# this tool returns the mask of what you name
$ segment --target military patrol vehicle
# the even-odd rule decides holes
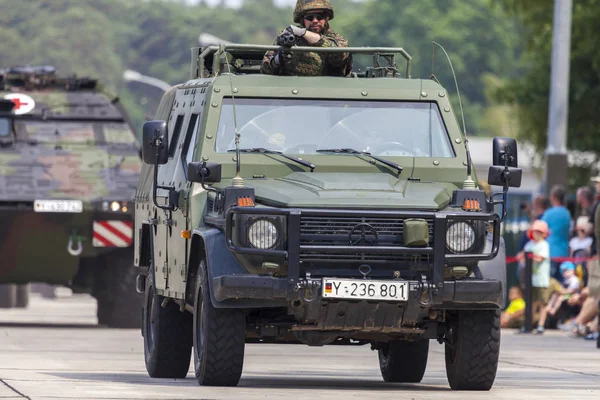
[[[102,92],[97,80],[81,77],[60,77],[53,66],[11,67],[0,72],[0,195],[1,218],[0,239],[0,302],[3,307],[27,306],[30,281],[71,286],[74,292],[90,292],[98,301],[98,323],[116,327],[140,327],[142,296],[135,293],[135,273],[132,248],[133,228],[133,197],[141,166],[139,143],[117,98],[112,99]]]
[[[425,371],[430,339],[445,345],[447,376],[452,389],[487,390],[493,386],[498,363],[500,336],[499,311],[504,305],[505,257],[500,236],[500,217],[492,209],[504,205],[507,188],[520,185],[516,143],[513,139],[495,138],[488,182],[503,189],[490,199],[476,185],[465,136],[460,130],[446,90],[435,81],[410,78],[410,56],[403,48],[335,48],[293,47],[285,51],[341,52],[373,56],[373,65],[347,77],[295,77],[259,75],[258,70],[263,53],[280,47],[231,44],[192,49],[191,79],[163,95],[155,121],[146,122],[143,129],[143,166],[135,200],[135,265],[142,269],[137,281],[138,290],[145,290],[143,331],[146,369],[151,377],[185,378],[192,353],[199,385],[237,385],[242,371],[245,343],[303,343],[311,346],[368,344],[377,351],[383,380],[390,382],[421,382]],[[406,59],[406,70],[399,71],[395,59],[399,54]]]

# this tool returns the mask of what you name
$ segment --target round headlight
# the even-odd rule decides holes
[[[111,210],[114,212],[118,211],[120,209],[120,205],[117,201],[113,201],[110,206]]]
[[[276,247],[279,236],[278,228],[274,223],[266,219],[258,219],[250,224],[248,228],[248,240],[252,246],[258,249],[270,249]]]
[[[449,226],[446,233],[446,244],[449,250],[456,253],[463,253],[467,251],[475,244],[476,236],[473,226],[465,222],[457,222]]]

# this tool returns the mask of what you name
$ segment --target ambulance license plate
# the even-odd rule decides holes
[[[35,200],[34,205],[34,212],[45,212],[68,213],[79,213],[83,212],[83,205],[81,200]]]

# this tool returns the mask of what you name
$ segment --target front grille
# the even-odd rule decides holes
[[[431,262],[431,254],[377,254],[373,252],[366,251],[354,253],[307,251],[301,246],[326,246],[330,247],[359,245],[364,246],[383,246],[400,247],[404,246],[404,219],[396,217],[376,217],[320,216],[302,215],[300,223],[300,262],[345,262],[350,261],[382,263],[389,262],[401,262],[421,264]],[[433,238],[433,218],[427,219],[430,242]]]
[[[351,261],[369,263],[383,263],[398,262],[411,265],[428,264],[432,263],[432,254],[372,254],[364,252],[362,253],[324,253],[308,251],[300,251],[300,260],[303,262],[316,262],[341,263]]]

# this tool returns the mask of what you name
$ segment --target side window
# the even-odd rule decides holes
[[[194,150],[194,146],[189,146],[194,143],[195,143],[199,114],[192,114],[189,122],[186,134],[185,139],[181,153],[181,161],[183,165],[183,169],[185,172],[187,179],[187,165],[192,159],[193,154]]]
[[[169,158],[172,158],[174,156],[175,150],[177,146],[184,117],[184,115],[178,115],[176,121],[172,136],[168,138],[170,142],[169,145]]]

